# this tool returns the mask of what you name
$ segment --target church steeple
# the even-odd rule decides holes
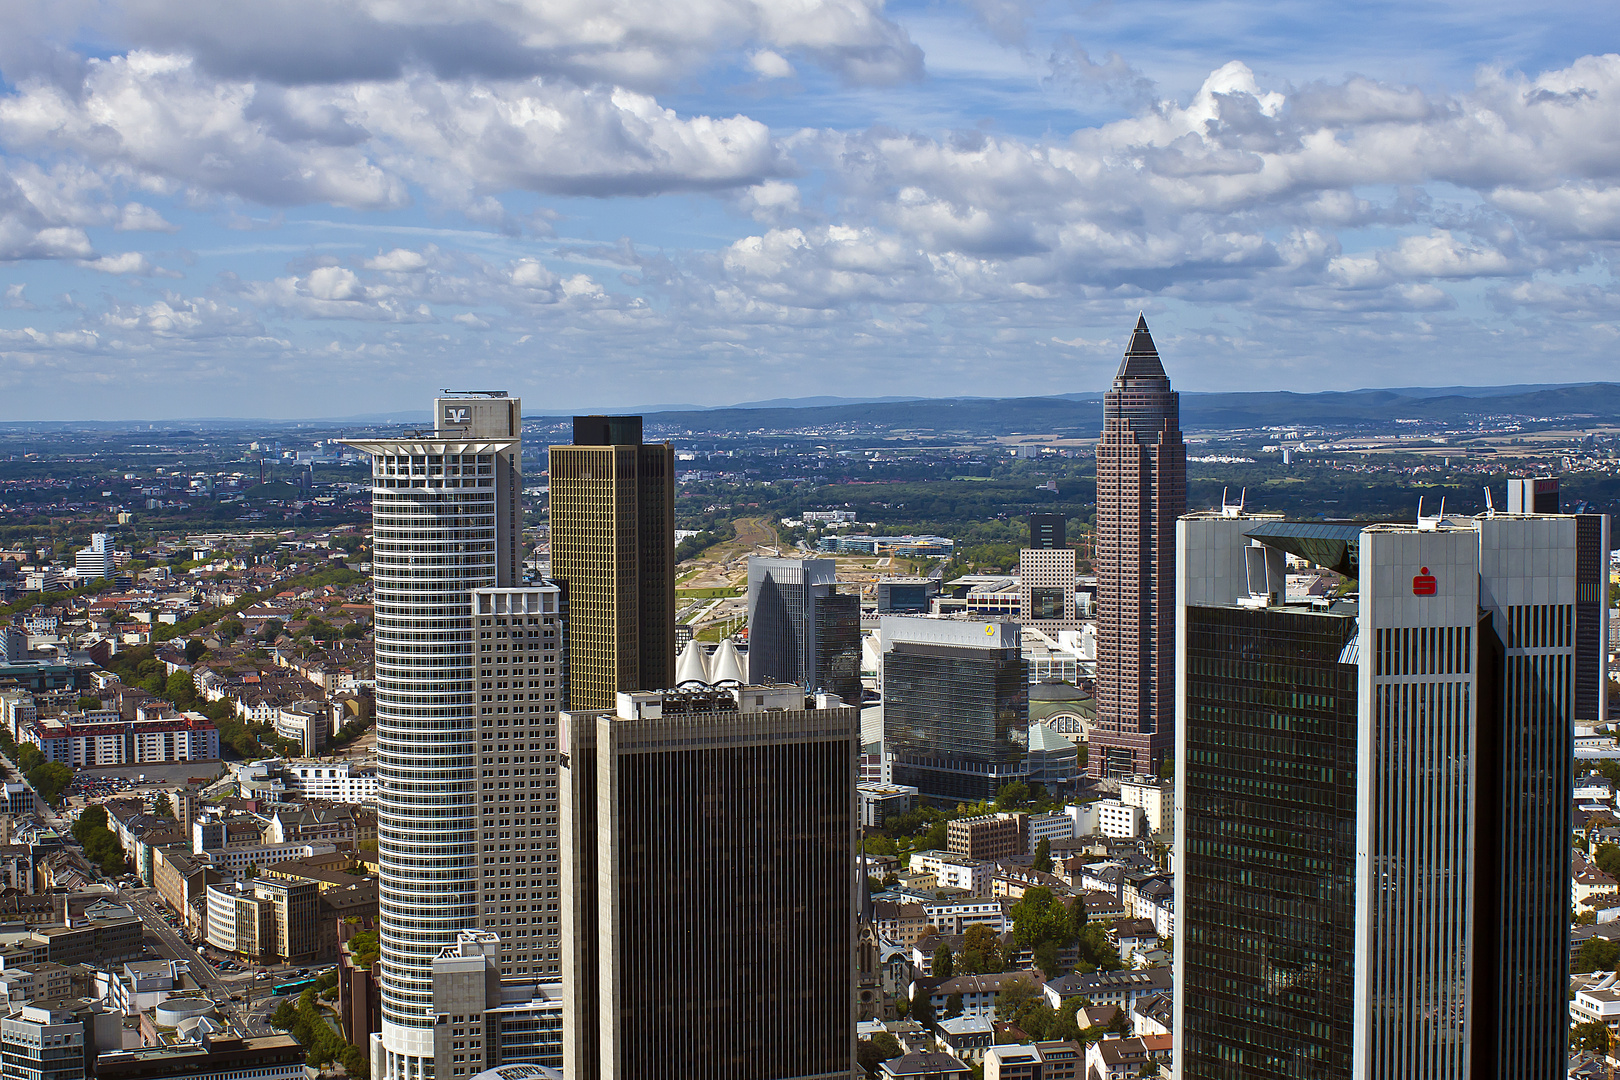
[[[1167,378],[1162,366],[1154,343],[1143,313],[1139,312],[1139,318],[1115,379],[1132,378]]]

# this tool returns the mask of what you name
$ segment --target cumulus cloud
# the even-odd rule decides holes
[[[144,254],[137,252],[125,252],[115,255],[103,256],[93,260],[81,260],[80,265],[97,272],[118,275],[150,276],[153,271],[153,266]]]
[[[408,203],[408,183],[416,183],[476,213],[482,206],[499,218],[505,211],[487,195],[512,189],[599,196],[745,186],[792,170],[766,126],[746,117],[681,117],[642,93],[529,80],[518,82],[441,81],[420,72],[394,82],[287,88],[215,79],[183,55],[137,52],[90,63],[81,86],[68,88],[36,79],[0,101],[0,141],[43,152],[69,151],[98,166],[155,187],[233,196],[273,206],[324,203],[364,210],[392,209]]]
[[[252,5],[220,5],[198,0],[134,0],[125,5],[118,29],[132,41],[159,49],[178,45],[197,56],[209,71],[224,78],[250,77],[289,85],[394,80],[416,67],[443,79],[561,77],[585,86],[605,82],[651,90],[697,70],[717,51],[754,43],[781,52],[796,52],[854,82],[886,82],[918,75],[922,54],[876,0],[566,0],[548,3],[512,3],[501,0],[467,0],[451,5],[425,0],[370,0],[336,5],[316,0],[263,0]]]

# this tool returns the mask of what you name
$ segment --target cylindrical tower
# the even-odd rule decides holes
[[[520,405],[514,398],[438,399],[432,436],[348,442],[372,456],[374,626],[378,757],[378,829],[383,1075],[388,1080],[431,1079],[435,1054],[432,960],[464,930],[478,926],[478,758],[471,590],[514,583],[520,534],[521,448]]]

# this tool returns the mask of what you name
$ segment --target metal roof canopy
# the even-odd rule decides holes
[[[1260,524],[1244,535],[1269,547],[1290,553],[1348,578],[1359,579],[1359,544],[1362,531],[1371,523],[1279,522]]]

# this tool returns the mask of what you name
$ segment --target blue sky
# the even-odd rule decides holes
[[[247,8],[188,0],[12,0],[0,49],[0,418],[315,417],[416,408],[439,386],[508,386],[532,412],[817,395],[1068,393],[1103,387],[1139,309],[1146,310],[1174,381],[1185,390],[1614,380],[1619,307],[1612,272],[1620,205],[1620,15],[1606,5],[1471,3],[905,2],[862,0],[597,0],[585,2],[263,0]]]

